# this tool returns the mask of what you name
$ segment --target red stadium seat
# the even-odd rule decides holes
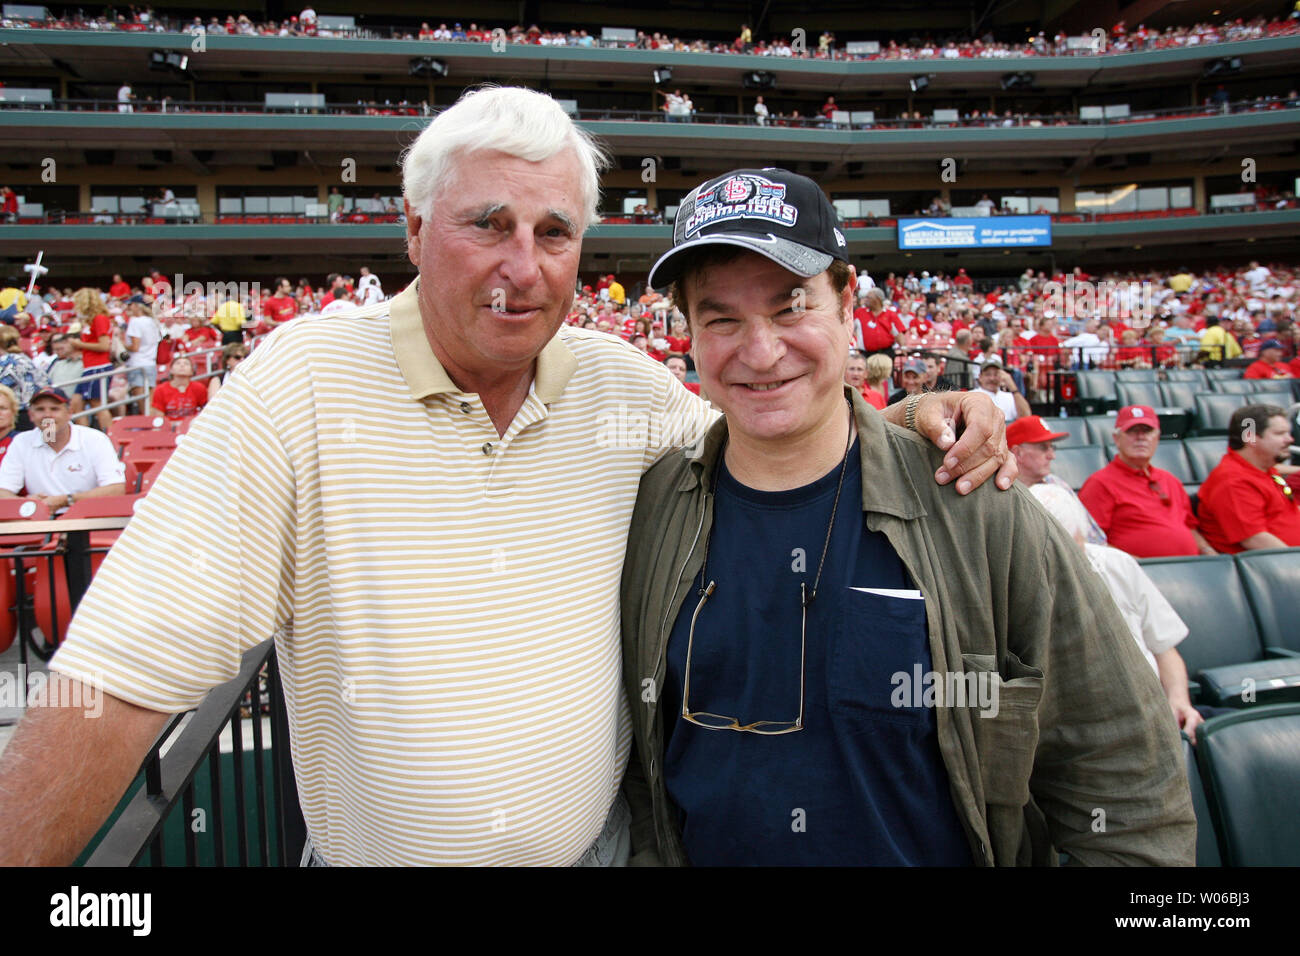
[[[142,476],[148,475],[151,471],[160,470],[173,453],[174,449],[160,448],[136,449],[129,445],[123,454],[122,461],[132,466]]]
[[[54,571],[43,568],[34,577],[34,605],[36,622],[48,641],[56,645],[62,642],[72,615],[67,583],[66,567],[62,555],[53,555],[48,559]],[[137,501],[143,497],[140,493],[83,499],[66,510],[59,520],[107,517],[131,516]],[[91,531],[89,543],[91,574],[96,573],[107,553],[120,534],[120,530]]]
[[[19,611],[27,596],[31,594],[39,571],[46,574],[48,557],[39,557],[35,555],[47,555],[52,549],[52,536],[43,534],[7,536],[0,538],[0,558],[4,559],[3,571],[0,575],[0,651],[8,649],[19,631]],[[48,509],[43,503],[22,499],[0,499],[0,521],[41,521],[50,519]],[[21,563],[23,574],[20,582],[17,569]]]

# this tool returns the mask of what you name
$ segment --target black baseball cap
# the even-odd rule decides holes
[[[807,278],[823,273],[835,258],[847,262],[847,245],[837,212],[825,194],[811,179],[780,168],[738,169],[711,179],[690,192],[680,205],[674,224],[673,247],[653,266],[648,281],[653,288],[665,288],[681,277],[689,261],[691,251],[709,245],[732,245],[761,254],[794,273]]]
[[[42,398],[53,398],[64,404],[69,404],[69,397],[63,389],[53,386],[47,386],[40,389],[34,393],[29,401],[29,406]]]

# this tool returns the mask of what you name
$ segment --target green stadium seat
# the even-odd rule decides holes
[[[1217,380],[1212,381],[1212,391],[1216,393],[1240,395],[1251,394],[1258,391],[1256,380],[1237,379]]]
[[[1203,384],[1185,382],[1169,382],[1161,383],[1160,388],[1161,405],[1168,407],[1185,408],[1190,413],[1195,411],[1195,393],[1207,390]]]
[[[1196,761],[1195,749],[1186,735],[1182,734],[1181,739],[1192,802],[1197,824],[1196,867],[1217,867],[1222,865],[1218,842],[1218,835],[1211,815],[1205,790]]]
[[[1175,383],[1186,383],[1201,386],[1200,390],[1210,391],[1209,380],[1203,369],[1165,369],[1164,374],[1164,382]]]
[[[1163,405],[1160,384],[1154,381],[1129,381],[1119,380],[1117,384],[1117,398],[1118,406],[1122,408],[1131,405],[1142,405],[1158,408]]]
[[[1158,381],[1157,369],[1118,369],[1115,374],[1117,384],[1148,383],[1154,383]]]
[[[1243,397],[1243,404],[1270,404],[1286,410],[1292,403],[1293,399],[1290,391],[1283,391],[1278,386],[1282,383],[1270,382],[1271,390],[1261,390]]]
[[[1205,369],[1204,371],[1206,378],[1212,382],[1217,381],[1237,379],[1241,379],[1244,374],[1244,367],[1220,367]]]
[[[1140,564],[1189,629],[1187,638],[1177,646],[1191,676],[1200,686],[1200,702],[1221,706],[1240,706],[1292,700],[1300,689],[1300,658],[1267,658],[1262,638],[1232,555],[1140,559]],[[1243,699],[1243,690],[1254,692]]]
[[[1070,417],[1060,418],[1055,417],[1041,419],[1045,427],[1052,432],[1069,432],[1068,437],[1055,440],[1056,447],[1082,445],[1092,443],[1085,420],[1079,417]]]
[[[1093,444],[1103,444],[1109,442],[1112,438],[1117,416],[1113,415],[1099,415],[1087,416],[1083,418],[1090,437]]]
[[[1195,478],[1185,452],[1183,440],[1162,438],[1157,447],[1152,459],[1152,464],[1156,467],[1172,473],[1181,482],[1185,484],[1195,482]]]
[[[1076,372],[1077,382],[1077,395],[1084,415],[1089,415],[1117,407],[1117,401],[1115,372],[1107,370],[1080,370]]]
[[[1295,796],[1300,790],[1300,703],[1258,708],[1212,718],[1197,728],[1196,758],[1206,790],[1208,806],[1218,836],[1220,855],[1225,866],[1300,866],[1300,813],[1296,813]]]
[[[1051,470],[1054,475],[1067,482],[1076,492],[1092,474],[1106,466],[1107,460],[1102,446],[1095,444],[1060,447],[1056,450]]]
[[[1218,464],[1227,450],[1226,440],[1222,435],[1184,439],[1184,447],[1195,481],[1203,483],[1211,472]]]
[[[1237,394],[1197,393],[1195,397],[1195,411],[1196,429],[1199,434],[1226,434],[1232,413],[1250,401]]]
[[[1276,548],[1244,552],[1235,556],[1240,576],[1260,631],[1262,641],[1266,649],[1275,653],[1284,652],[1300,653],[1300,548]]]

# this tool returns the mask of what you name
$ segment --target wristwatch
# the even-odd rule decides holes
[[[75,504],[75,493],[66,493],[67,507],[70,507]]]
[[[909,396],[905,404],[905,424],[908,429],[916,433],[916,408],[924,396],[921,392]]]

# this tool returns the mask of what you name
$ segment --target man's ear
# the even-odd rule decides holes
[[[408,200],[404,198],[403,202],[405,213],[407,233],[407,249],[409,261],[418,268],[420,264],[420,250],[421,246],[420,233],[423,222],[423,217],[415,214]]]
[[[853,320],[853,307],[857,285],[857,279],[855,267],[849,265],[849,278],[841,296],[842,318],[843,323],[851,329]]]

